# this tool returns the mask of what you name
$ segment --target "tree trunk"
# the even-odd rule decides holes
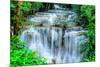
[[[17,4],[17,8],[16,6],[15,12],[14,19],[15,17],[14,24],[14,35],[18,35],[18,32],[20,28],[19,29],[19,25],[21,20],[21,12],[20,8],[22,4],[22,1],[18,1]]]

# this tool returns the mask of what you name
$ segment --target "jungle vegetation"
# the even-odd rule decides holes
[[[10,57],[10,63],[11,67],[20,66],[28,65],[47,64],[46,59],[42,57],[38,56],[36,52],[32,52],[32,51],[24,47],[25,46],[25,42],[22,42],[20,39],[19,35],[18,35],[21,28],[20,26],[24,26],[26,23],[24,22],[27,22],[26,18],[28,17],[26,16],[33,14],[33,16],[36,12],[43,11],[47,11],[49,9],[53,8],[53,3],[48,3],[36,2],[20,1],[13,1],[11,0],[10,11],[11,9],[11,34],[13,31],[13,35],[11,35],[10,54],[11,54]],[[95,6],[91,5],[83,5],[67,4],[61,4],[66,8],[68,8],[68,10],[72,10],[76,12],[78,14],[79,18],[78,24],[76,25],[79,25],[85,28],[88,32],[85,34],[88,39],[89,40],[85,43],[86,45],[84,47],[83,51],[82,52],[86,54],[85,58],[81,61],[84,62],[88,62],[95,61]]]

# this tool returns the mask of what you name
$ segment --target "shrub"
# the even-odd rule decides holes
[[[85,6],[81,6],[81,16],[85,18],[82,19],[86,18],[88,20],[84,22],[86,22],[85,27],[86,28],[88,32],[87,31],[86,36],[88,40],[85,44],[84,46],[85,50],[83,50],[83,54],[84,52],[86,56],[85,57],[82,61],[86,61],[87,62],[91,61],[95,61],[95,7],[94,6],[84,5]]]
[[[11,42],[10,55],[10,63],[11,67],[22,66],[36,65],[45,64],[47,64],[46,59],[42,57],[38,56],[39,55],[35,52],[32,52],[32,51],[24,47],[25,45],[24,46],[25,43],[21,41],[19,37],[17,36],[12,36],[11,38]]]

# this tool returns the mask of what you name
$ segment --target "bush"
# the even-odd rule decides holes
[[[11,42],[10,55],[10,63],[11,67],[22,66],[36,65],[45,64],[47,64],[46,59],[42,57],[38,56],[39,55],[35,52],[32,52],[32,51],[24,47],[26,46],[24,45],[25,43],[21,41],[19,37],[17,36],[12,36],[11,38]]]
[[[82,61],[90,62],[91,61],[95,61],[95,7],[94,6],[84,5],[86,6],[81,6],[81,16],[85,18],[82,19],[86,18],[87,21],[84,22],[86,22],[85,27],[86,28],[88,32],[87,31],[86,36],[88,40],[85,44],[84,46],[85,50],[83,50],[83,54],[84,52],[86,56],[85,57]]]

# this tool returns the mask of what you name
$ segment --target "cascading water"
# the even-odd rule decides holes
[[[47,58],[47,62],[50,63],[69,63],[80,62],[83,57],[83,54],[80,53],[81,47],[80,48],[82,41],[83,43],[85,39],[86,39],[84,35],[82,33],[86,32],[80,27],[75,27],[76,22],[77,18],[77,16],[75,12],[58,9],[60,8],[59,5],[56,4],[55,7],[57,8],[53,10],[48,10],[48,12],[40,12],[36,13],[36,15],[32,17],[28,18],[31,22],[38,23],[46,24],[44,25],[44,26],[38,27],[31,27],[22,32],[21,37],[21,39],[25,41],[27,43],[27,47],[32,50],[38,52],[39,55],[45,58]],[[58,23],[63,24],[66,22],[67,26],[69,26],[71,29],[68,28],[64,29],[61,27],[51,26],[53,25],[60,24]],[[45,25],[46,25],[47,25],[46,27]]]
[[[80,49],[82,48],[80,48],[82,41],[84,44],[85,39],[86,39],[84,35],[80,35],[80,34],[86,32],[82,30],[81,31],[77,31],[73,30],[71,31],[65,31],[64,40],[64,47],[66,48],[63,50],[67,52],[64,54],[64,61],[68,63],[71,62],[69,63],[74,62],[80,62],[83,56],[84,55],[80,54]],[[84,41],[83,42],[83,40],[84,40]]]

